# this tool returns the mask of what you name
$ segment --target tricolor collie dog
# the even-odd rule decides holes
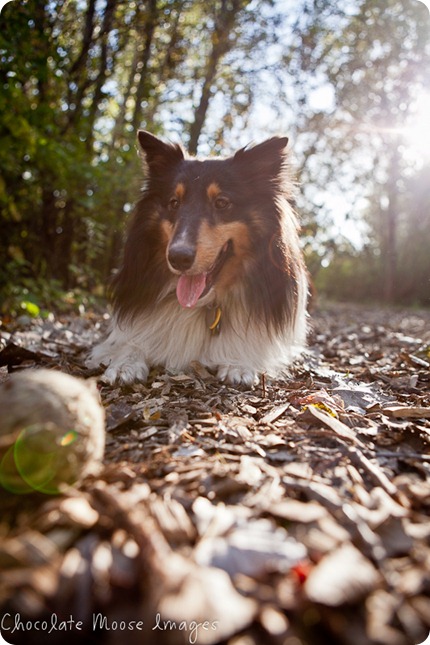
[[[138,136],[146,168],[146,181],[129,228],[122,265],[113,282],[113,320],[108,338],[93,350],[90,365],[105,365],[107,381],[125,383],[146,380],[151,366],[157,365],[173,371],[186,369],[194,360],[215,371],[219,379],[235,384],[254,385],[261,373],[276,377],[297,355],[305,341],[306,321],[307,276],[298,241],[298,226],[292,206],[293,188],[286,150],[288,138],[274,137],[254,147],[241,149],[230,158],[200,160],[187,157],[180,146],[164,142],[144,130]]]

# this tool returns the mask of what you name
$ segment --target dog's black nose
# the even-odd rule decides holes
[[[185,271],[191,268],[194,262],[195,256],[195,248],[187,245],[172,245],[169,250],[168,254],[168,258],[169,262],[173,268],[179,271]]]

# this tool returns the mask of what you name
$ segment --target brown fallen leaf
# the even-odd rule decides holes
[[[360,600],[376,587],[380,579],[378,572],[366,557],[350,543],[346,543],[323,558],[311,571],[304,586],[305,593],[309,600],[333,607],[356,602]]]
[[[274,407],[260,419],[260,423],[272,423],[283,415],[286,410],[290,407],[290,402],[285,404],[279,405]]]
[[[29,350],[24,347],[19,346],[12,342],[10,342],[0,353],[0,366],[7,366],[9,369],[15,366],[20,365],[25,362],[30,361],[37,363],[41,362],[42,358],[44,358],[43,354]]]
[[[430,408],[422,407],[413,407],[393,406],[383,408],[383,412],[396,417],[401,418],[419,418],[430,419]]]
[[[90,528],[95,525],[99,518],[99,514],[96,510],[92,508],[88,501],[83,497],[70,497],[61,501],[58,508],[59,512],[65,515],[70,521],[72,523],[85,528]]]
[[[357,437],[355,432],[340,420],[313,405],[309,405],[308,410],[313,416],[334,431],[338,435],[344,439],[346,439],[364,448],[364,445]]]
[[[184,638],[181,642],[197,642],[203,645],[210,645],[220,642],[248,626],[252,621],[258,609],[255,600],[243,597],[234,587],[228,574],[220,569],[212,567],[200,567],[180,557],[172,554],[168,561],[168,576],[170,589],[166,590],[159,602],[154,626],[152,630],[164,632],[170,628],[172,621],[184,628]]]
[[[196,561],[203,566],[216,567],[224,570],[233,578],[239,573],[256,579],[270,572],[284,572],[289,570],[292,566],[305,559],[307,555],[306,548],[296,540],[288,535],[287,531],[282,527],[277,527],[270,519],[255,519],[257,520],[238,521],[234,527],[226,533],[203,538],[196,547],[194,554]]]
[[[285,500],[273,502],[268,505],[266,509],[275,516],[280,518],[287,519],[294,522],[300,522],[304,524],[314,522],[326,516],[328,511],[319,503],[311,501],[305,503],[295,499],[285,499]]]

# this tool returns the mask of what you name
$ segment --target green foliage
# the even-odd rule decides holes
[[[345,301],[375,302],[378,298],[381,291],[381,281],[380,258],[370,249],[363,249],[359,254],[352,249],[337,250],[332,260],[327,266],[320,268],[315,277],[315,287],[320,294],[330,299]]]
[[[83,290],[76,287],[66,291],[60,282],[56,280],[21,278],[17,284],[9,284],[3,291],[3,298],[0,315],[6,317],[16,317],[24,314],[32,318],[41,317],[45,318],[52,313],[68,313],[73,312],[78,313],[90,308],[95,308],[101,298],[95,294],[89,294],[87,290]]]

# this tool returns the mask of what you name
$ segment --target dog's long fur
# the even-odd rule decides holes
[[[118,380],[125,383],[146,379],[150,366],[159,365],[173,371],[186,369],[194,360],[216,370],[219,378],[234,383],[254,384],[261,372],[274,376],[283,370],[299,352],[305,342],[306,320],[307,277],[298,242],[298,226],[292,206],[293,188],[286,149],[288,138],[275,137],[251,148],[244,148],[230,158],[201,160],[186,157],[181,147],[163,142],[148,132],[140,131],[138,136],[146,167],[146,181],[129,228],[122,266],[113,281],[114,314],[109,337],[93,351],[90,363],[107,365],[106,378],[111,382]]]

